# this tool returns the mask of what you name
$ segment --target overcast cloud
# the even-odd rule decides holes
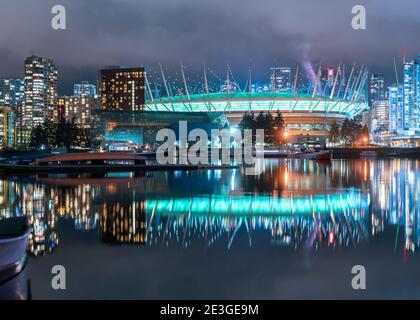
[[[100,66],[124,64],[130,66],[146,65],[156,71],[159,61],[169,69],[178,68],[181,61],[190,68],[190,77],[194,76],[193,70],[201,70],[204,63],[222,76],[228,62],[238,80],[245,81],[248,65],[252,62],[254,79],[264,79],[271,65],[292,65],[306,59],[328,65],[335,65],[341,60],[347,63],[368,64],[370,71],[386,73],[388,84],[394,80],[392,58],[396,55],[401,65],[402,57],[413,58],[420,50],[420,1],[414,0],[253,0],[63,0],[59,1],[33,0],[0,0],[0,77],[22,77],[25,57],[34,54],[52,58],[57,64],[60,74],[59,93],[71,93],[72,83],[85,79],[95,81]],[[351,28],[351,9],[354,4],[364,4],[367,10],[367,30],[356,31]],[[51,7],[56,4],[63,4],[67,11],[67,30],[61,31],[51,29]]]

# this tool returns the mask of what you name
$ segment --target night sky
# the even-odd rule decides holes
[[[381,72],[385,74],[387,83],[394,83],[393,56],[397,57],[400,72],[403,57],[412,58],[420,51],[420,0],[339,0],[198,0],[63,0],[59,1],[31,0],[0,0],[0,77],[23,77],[25,57],[34,54],[52,58],[56,63],[60,71],[59,94],[69,94],[72,90],[72,84],[84,79],[96,83],[97,71],[101,66],[116,65],[138,66],[144,64],[152,70],[158,70],[158,62],[163,63],[168,73],[179,68],[180,61],[188,67],[187,72],[190,78],[197,77],[204,63],[222,78],[228,63],[238,81],[245,83],[248,65],[252,64],[253,80],[266,80],[271,65],[284,66],[309,61],[326,65],[337,65],[341,59],[345,63],[367,64],[371,72]],[[367,30],[354,31],[351,27],[351,9],[354,4],[364,4],[367,11]],[[64,5],[67,12],[67,30],[51,29],[51,8],[56,4]]]

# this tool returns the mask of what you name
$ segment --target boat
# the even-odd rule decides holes
[[[26,255],[26,251],[30,229],[29,224],[26,217],[15,217],[13,218],[8,218],[0,220],[0,274],[12,268],[22,260]]]
[[[328,161],[332,159],[332,152],[329,150],[323,150],[319,151],[301,152],[299,152],[294,154],[293,156],[294,158],[303,159],[310,159],[324,161]]]
[[[205,170],[234,169],[240,167],[237,165],[231,165],[205,164],[201,165],[183,164],[168,164],[150,163],[147,157],[133,153],[111,152],[87,152],[83,153],[71,153],[56,155],[51,155],[47,157],[37,158],[31,161],[23,163],[5,162],[0,162],[0,172],[17,174],[15,173],[73,173],[77,172],[82,173],[131,172],[139,172],[165,170]]]
[[[0,300],[25,300],[30,299],[30,287],[26,270],[26,251],[28,243],[28,238],[31,230],[28,221],[26,217],[14,217],[14,218],[0,219]]]
[[[264,157],[267,158],[286,158],[290,155],[291,151],[288,149],[264,149]]]

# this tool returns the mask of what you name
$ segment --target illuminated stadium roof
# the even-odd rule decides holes
[[[166,97],[156,100],[148,100],[146,103],[146,110],[152,111],[195,112],[233,112],[238,113],[252,111],[256,113],[262,111],[279,111],[283,113],[323,113],[334,114],[344,117],[353,117],[366,109],[367,105],[362,101],[348,100],[305,94],[295,95],[285,92],[272,92],[256,93],[242,92],[228,93],[219,93],[197,94]]]
[[[256,215],[302,215],[325,214],[329,215],[353,212],[354,209],[368,208],[368,200],[361,194],[359,190],[348,190],[344,193],[340,193],[328,195],[319,194],[297,197],[272,197],[268,195],[242,195],[238,196],[230,195],[195,196],[182,198],[174,198],[146,199],[146,211],[149,213],[153,212],[160,215],[173,214],[183,214],[187,213],[201,215],[226,215],[226,213],[239,216],[243,215],[248,216],[251,214]]]

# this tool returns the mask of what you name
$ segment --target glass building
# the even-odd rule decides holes
[[[403,85],[396,85],[388,87],[389,114],[389,130],[392,132],[398,132],[403,130],[404,110],[404,94]]]
[[[160,112],[146,111],[139,111],[135,112],[122,110],[118,111],[93,110],[93,143],[95,147],[101,146],[106,148],[107,146],[118,143],[124,143],[138,146],[155,143],[156,135],[159,130],[163,128],[173,128],[181,121],[188,121],[188,130],[199,128],[205,129],[210,137],[212,129],[216,129],[223,128],[228,126],[228,122],[224,113],[220,112],[174,112],[164,111]]]
[[[24,99],[24,79],[0,79],[0,105],[5,106],[15,107],[16,103]]]
[[[416,74],[416,98],[415,113],[414,111],[415,117],[415,128],[418,130],[420,130],[420,54],[417,55]]]
[[[25,104],[22,111],[22,126],[26,126],[33,127],[44,122],[44,119],[49,118],[53,118],[57,110],[57,86],[58,72],[54,62],[51,60],[46,58],[35,56],[30,56],[25,61],[25,78],[24,82],[25,90]]]
[[[373,106],[373,103],[377,100],[381,100],[385,99],[385,86],[384,75],[382,74],[376,73],[372,73],[370,76],[369,89],[369,106]]]
[[[375,100],[373,103],[373,117],[376,121],[376,128],[374,128],[375,131],[379,133],[388,132],[389,130],[389,101],[387,100]]]
[[[79,84],[74,84],[74,96],[89,96],[94,97],[96,94],[96,86],[92,84],[91,84],[87,81],[83,81]]]
[[[413,130],[415,127],[415,121],[416,89],[416,69],[417,67],[415,61],[411,61],[404,64],[404,80],[403,78],[404,91],[403,128],[405,130]]]

